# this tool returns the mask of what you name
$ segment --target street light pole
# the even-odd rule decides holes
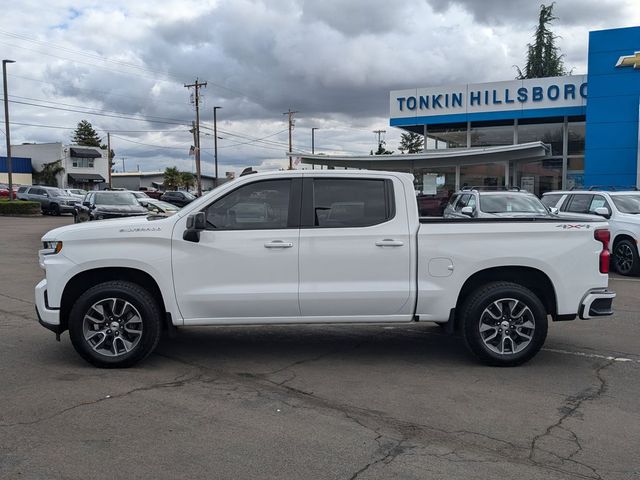
[[[7,84],[6,63],[16,63],[12,60],[5,59],[2,60],[4,104],[5,120],[5,131],[7,150],[7,166],[8,174],[9,196],[9,202],[13,199],[12,164],[9,117],[8,104]]]
[[[217,132],[217,118],[216,114],[217,110],[223,108],[220,106],[213,106],[214,128],[214,156],[215,170],[216,188],[218,185],[218,156],[217,139],[218,141]]]
[[[320,129],[317,127],[312,127],[312,149],[312,154],[315,154],[315,130]],[[312,169],[315,169],[315,164],[312,164]]]

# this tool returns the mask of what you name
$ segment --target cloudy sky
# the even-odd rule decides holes
[[[388,100],[389,90],[449,84],[507,80],[515,77],[514,65],[521,65],[537,18],[538,3],[530,0],[417,0],[409,1],[373,0],[109,0],[104,1],[28,0],[16,2],[1,0],[0,57],[17,61],[8,67],[12,143],[69,141],[74,125],[87,118],[103,137],[110,131],[118,168],[137,169],[148,171],[175,165],[184,170],[192,169],[190,122],[196,117],[185,84],[198,79],[209,82],[202,95],[203,173],[213,173],[213,106],[222,106],[218,113],[220,173],[252,166],[267,169],[283,167],[287,145],[286,117],[282,113],[289,109],[298,111],[294,134],[294,151],[311,152],[311,128],[316,126],[316,153],[366,154],[377,146],[373,130],[386,129],[387,147],[396,151],[400,132],[388,126]],[[640,11],[635,0],[557,0],[555,27],[566,66],[576,74],[585,73],[589,30],[640,25]]]

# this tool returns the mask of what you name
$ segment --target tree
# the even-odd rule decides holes
[[[38,184],[49,186],[58,187],[58,181],[57,177],[66,170],[62,166],[61,160],[57,160],[49,163],[44,163],[40,172],[34,171],[33,174],[34,178]]]
[[[404,154],[405,153],[418,153],[423,150],[424,142],[423,136],[413,132],[409,132],[407,133],[402,133],[399,147],[399,151]]]
[[[540,8],[538,23],[533,37],[534,42],[527,45],[527,58],[524,71],[516,66],[518,73],[518,79],[539,78],[566,75],[568,72],[564,69],[563,57],[555,43],[557,38],[550,29],[549,26],[556,18],[553,14],[554,3],[547,6],[543,4]]]
[[[91,123],[85,120],[81,120],[78,124],[72,135],[72,142],[79,145],[90,146],[102,148],[107,148],[101,144],[101,139],[98,135],[94,128],[92,127]]]
[[[174,166],[175,167],[166,167],[164,174],[164,186],[166,190],[176,190],[180,186],[181,182],[181,175],[178,169]]]
[[[193,174],[189,172],[180,172],[180,185],[186,189],[188,192],[190,188],[191,188],[195,186],[195,180],[196,180]]]
[[[381,142],[378,144],[378,148],[376,152],[371,151],[370,154],[373,155],[389,155],[395,153],[392,151],[390,151],[385,148],[385,142]]]

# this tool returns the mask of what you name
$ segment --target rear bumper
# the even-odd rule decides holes
[[[615,292],[605,289],[591,290],[585,295],[580,305],[579,312],[579,317],[582,319],[588,319],[596,317],[613,315],[613,308],[612,306],[613,300],[616,296]]]
[[[35,286],[35,295],[36,311],[39,322],[41,325],[57,334],[61,333],[60,310],[51,308],[48,306],[47,297],[47,283],[46,279],[44,279]]]

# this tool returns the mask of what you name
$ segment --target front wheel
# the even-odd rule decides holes
[[[160,337],[161,327],[161,312],[155,299],[144,289],[135,283],[123,281],[110,281],[94,286],[81,295],[72,307],[69,318],[69,333],[73,346],[82,357],[93,365],[104,368],[122,368],[131,366],[147,357],[156,347]]]
[[[468,347],[483,363],[496,366],[517,366],[529,360],[540,350],[546,339],[548,324],[546,311],[540,299],[530,290],[520,285],[509,282],[495,282],[486,285],[473,292],[462,307],[463,336]]]
[[[625,239],[616,242],[614,249],[614,259],[616,271],[622,275],[628,276],[631,275],[637,275],[640,270],[640,260],[637,246],[629,240]]]

